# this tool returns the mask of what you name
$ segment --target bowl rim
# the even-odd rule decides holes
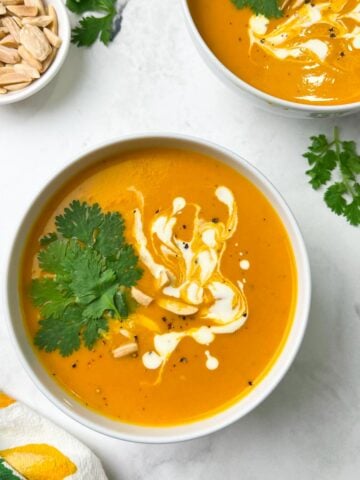
[[[180,442],[205,436],[228,426],[241,418],[254,409],[273,391],[283,378],[293,362],[302,342],[308,321],[311,301],[311,274],[307,250],[299,227],[288,205],[273,184],[255,167],[232,150],[196,136],[171,133],[154,133],[148,132],[128,135],[101,142],[87,149],[49,177],[23,212],[10,241],[8,252],[8,259],[5,266],[5,288],[4,292],[5,320],[11,341],[24,369],[40,392],[63,413],[84,426],[110,437],[133,442],[159,444]],[[240,167],[244,170],[244,174],[249,181],[255,183],[248,177],[252,176],[260,183],[255,185],[267,199],[282,220],[295,256],[298,284],[297,299],[293,314],[293,321],[281,350],[273,363],[256,387],[248,394],[213,415],[197,421],[176,426],[158,427],[150,427],[114,421],[74,401],[77,406],[84,413],[77,413],[65,397],[71,398],[63,388],[59,386],[62,398],[58,398],[45,384],[47,379],[54,389],[56,384],[42,365],[29,341],[22,316],[19,313],[22,334],[26,345],[36,360],[36,366],[27,356],[19,339],[22,336],[17,333],[12,313],[13,307],[12,291],[14,274],[18,282],[19,265],[16,260],[19,241],[23,252],[25,240],[22,231],[28,218],[32,216],[31,225],[37,217],[31,214],[39,201],[43,207],[55,192],[49,193],[49,187],[57,185],[57,190],[75,174],[71,171],[76,167],[76,173],[85,170],[89,156],[99,154],[98,158],[88,163],[90,165],[101,161],[102,152],[106,153],[106,149],[119,148],[140,141],[159,145],[172,141],[174,148],[183,146],[189,150],[196,148],[206,155],[212,156],[222,163],[234,166],[241,175]],[[237,411],[243,402],[252,396],[254,392],[258,392],[257,398],[246,405],[241,411]],[[114,427],[125,426],[139,431],[135,433],[120,431]],[[86,418],[86,415],[110,424],[104,426],[95,420]],[[44,380],[35,371],[35,367],[40,367]],[[298,330],[293,339],[296,321]],[[17,269],[13,272],[14,256]],[[220,157],[229,158],[229,163]],[[302,295],[302,304],[300,304],[300,291]],[[285,226],[285,220],[289,222],[289,226]],[[267,194],[261,187],[267,188]],[[297,253],[294,244],[296,239]],[[301,286],[299,282],[300,276],[302,280]],[[292,232],[294,239],[290,238]],[[268,195],[273,197],[273,202]]]
[[[62,43],[52,63],[44,74],[42,74],[39,78],[34,80],[30,85],[20,90],[8,93],[0,96],[0,106],[15,103],[26,99],[40,91],[55,77],[60,70],[68,54],[70,46],[71,29],[69,16],[65,4],[60,0],[44,0],[46,5],[52,5],[55,7],[58,19],[59,31]]]
[[[341,113],[345,111],[350,113],[360,109],[360,101],[347,103],[336,105],[315,105],[285,100],[280,97],[274,96],[259,89],[246,82],[236,75],[220,61],[208,46],[202,37],[194,21],[188,4],[188,0],[181,0],[183,12],[190,35],[201,56],[207,57],[217,70],[217,75],[219,79],[224,80],[224,78],[232,83],[237,87],[264,101],[269,104],[274,104],[286,110],[296,110],[300,112],[316,114],[320,115],[323,114]],[[219,73],[223,75],[221,77]]]

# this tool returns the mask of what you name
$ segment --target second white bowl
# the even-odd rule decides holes
[[[296,118],[315,118],[338,117],[345,116],[356,113],[360,111],[360,102],[341,105],[323,106],[304,104],[284,100],[266,93],[250,85],[237,76],[221,63],[219,59],[214,55],[201,36],[195,24],[190,11],[187,0],[181,0],[186,24],[191,37],[200,55],[210,69],[218,78],[235,92],[244,96],[253,103],[268,112]]]

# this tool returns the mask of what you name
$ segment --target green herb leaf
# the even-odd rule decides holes
[[[278,18],[282,17],[283,13],[280,8],[277,0],[231,0],[234,5],[239,9],[245,8],[247,7],[251,9],[255,14],[259,15],[263,15],[268,18]]]
[[[83,340],[85,345],[88,349],[92,349],[100,336],[104,333],[108,331],[108,321],[104,318],[97,318],[90,321],[88,321],[85,326],[83,332]]]
[[[122,218],[117,211],[113,213],[107,213],[103,219],[102,223],[101,228],[96,239],[95,246],[96,250],[101,254],[107,257],[115,257],[119,251],[124,241],[124,222]]]
[[[346,186],[342,182],[338,182],[333,185],[329,187],[325,193],[324,198],[326,203],[331,210],[338,215],[340,215],[344,213],[347,204],[344,195],[346,192]]]
[[[309,182],[315,190],[329,184],[335,174],[340,180],[327,187],[324,197],[325,202],[330,209],[338,215],[344,216],[350,224],[355,226],[360,225],[360,187],[359,183],[360,165],[360,157],[357,152],[356,143],[352,141],[342,141],[339,136],[339,131],[335,127],[333,139],[329,139],[323,134],[311,137],[311,143],[307,151],[303,156],[307,159],[311,168],[305,172],[310,178]]]
[[[102,4],[103,3],[98,0],[67,0],[66,3],[67,8],[73,12],[79,15],[89,12],[96,12],[102,10]]]
[[[349,204],[345,207],[345,215],[351,225],[357,226],[360,225],[360,195],[359,197],[355,199]]]
[[[93,245],[95,240],[94,235],[97,229],[103,220],[103,215],[101,214],[101,210],[98,204],[95,204],[90,206],[77,200],[74,200],[69,207],[64,210],[64,214],[56,217],[55,222],[58,232],[64,236],[62,237],[69,239],[74,238],[88,245]]]
[[[35,342],[38,347],[47,351],[59,350],[62,355],[68,355],[79,348],[82,338],[87,348],[93,348],[96,342],[108,328],[108,318],[126,319],[129,314],[129,305],[127,301],[128,288],[136,284],[142,275],[133,247],[126,243],[124,233],[125,228],[123,219],[119,213],[103,213],[98,204],[92,205],[73,201],[56,220],[57,232],[48,234],[45,238],[52,240],[49,242],[40,240],[41,249],[38,255],[39,265],[43,273],[41,277],[32,280],[31,295],[34,305],[38,307],[41,315],[40,328],[35,338]]]
[[[31,295],[35,306],[39,308],[42,316],[45,317],[50,317],[59,318],[68,305],[74,302],[70,290],[65,290],[56,280],[49,278],[40,278],[32,280],[31,291]]]
[[[90,303],[84,310],[83,314],[85,318],[98,319],[102,316],[105,311],[109,311],[115,314],[119,313],[117,308],[114,302],[114,295],[118,289],[118,285],[116,284],[111,286],[102,293],[100,297]]]
[[[73,29],[72,34],[71,41],[78,46],[82,46],[89,47],[99,39],[106,45],[110,42],[112,30],[112,26],[113,20],[114,15],[108,14],[107,16],[101,17],[88,16],[81,19],[78,26]]]
[[[87,16],[80,19],[79,23],[72,31],[71,41],[78,46],[82,46],[89,47],[99,39],[107,46],[113,35],[113,24],[117,14],[116,5],[116,0],[67,0],[66,4],[69,9],[73,12],[81,15],[87,12],[101,12],[106,14],[102,17],[98,16]]]
[[[129,287],[134,286],[142,276],[142,270],[138,266],[138,259],[132,246],[127,244],[119,250],[115,260],[110,260],[107,265],[115,272],[119,283],[124,286]]]
[[[83,248],[80,255],[74,259],[72,267],[73,267],[72,277],[69,285],[77,299],[78,303],[86,305],[100,296],[104,290],[114,283],[115,279],[115,275],[114,272],[104,267],[104,260],[93,248]]]
[[[57,239],[57,237],[56,233],[52,232],[44,236],[40,239],[40,242],[41,246],[46,246]]]
[[[84,321],[81,308],[74,306],[70,306],[64,310],[61,319],[50,316],[39,321],[40,327],[35,337],[34,342],[38,348],[47,352],[58,350],[62,356],[68,356],[80,348],[80,336]]]
[[[120,316],[121,318],[125,318],[127,317],[129,313],[129,309],[126,296],[124,292],[122,291],[118,291],[115,296],[115,302],[118,312],[119,310]]]

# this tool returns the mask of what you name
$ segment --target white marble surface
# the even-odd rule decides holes
[[[310,323],[302,348],[291,370],[275,392],[256,410],[238,423],[212,436],[182,444],[158,446],[137,445],[109,439],[84,428],[57,411],[36,389],[23,370],[10,343],[4,325],[0,321],[0,387],[64,427],[92,448],[100,456],[110,480],[193,480],[197,479],[288,480],[351,480],[360,477],[360,232],[327,210],[319,193],[311,191],[304,174],[307,165],[301,155],[307,145],[309,136],[320,131],[329,132],[334,124],[331,120],[303,121],[272,117],[248,105],[217,81],[202,63],[189,38],[184,25],[180,6],[176,0],[131,0],[127,8],[121,33],[108,49],[100,45],[86,51],[72,47],[68,60],[56,80],[32,99],[0,109],[0,269],[4,267],[11,237],[23,211],[44,182],[86,148],[104,140],[139,131],[167,131],[188,133],[212,140],[235,150],[263,171],[287,199],[301,226],[310,254],[314,285]],[[346,137],[359,139],[359,116],[337,121]],[[2,271],[0,290],[4,290],[4,276]]]

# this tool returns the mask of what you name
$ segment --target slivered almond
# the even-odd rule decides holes
[[[164,298],[157,301],[158,305],[164,309],[178,315],[183,315],[185,316],[195,314],[198,310],[198,308],[184,303],[179,301],[174,300],[170,300]]]
[[[7,36],[0,40],[0,45],[2,45],[13,48],[17,48],[18,44],[15,40],[13,36],[10,34],[7,35]]]
[[[31,25],[40,27],[44,27],[48,26],[52,22],[52,18],[47,15],[43,15],[45,16],[31,17],[23,17],[22,21],[24,25]]]
[[[31,78],[25,75],[19,73],[13,72],[11,73],[0,73],[0,85],[4,86],[5,85],[16,84],[30,81],[32,79]]]
[[[20,5],[24,3],[23,0],[1,0],[1,3],[6,6],[11,5]]]
[[[7,64],[14,64],[19,62],[20,60],[20,56],[17,50],[15,49],[3,46],[0,45],[0,61],[1,61]]]
[[[35,79],[39,78],[40,77],[40,73],[38,70],[26,63],[20,63],[13,66],[15,72],[25,75],[30,78]]]
[[[7,73],[14,73],[15,69],[14,71],[14,65],[7,65],[9,66],[4,66],[0,68],[0,74]]]
[[[7,17],[2,20],[3,26],[5,26],[9,31],[9,32],[13,37],[17,43],[20,43],[20,29],[14,18],[10,17]]]
[[[25,6],[33,6],[37,7],[40,14],[41,15],[45,15],[46,12],[45,11],[44,5],[42,1],[43,0],[24,0],[24,2],[20,2],[25,4]]]
[[[18,17],[14,15],[12,17],[16,23],[19,27],[20,28],[24,27],[23,26],[22,20]]]
[[[51,45],[55,47],[56,48],[60,48],[62,41],[58,36],[49,29],[48,28],[44,28],[44,33]]]
[[[118,347],[112,350],[112,355],[113,353],[114,358],[120,358],[137,352],[138,350],[138,346],[136,342],[132,342],[125,344]]]
[[[47,70],[51,65],[57,53],[57,49],[52,49],[52,51],[50,55],[48,57],[42,64],[41,73],[45,73]]]
[[[0,4],[0,15],[5,15],[7,11],[6,7],[1,3]]]
[[[136,302],[141,305],[146,306],[150,305],[152,303],[153,299],[153,298],[147,295],[137,288],[136,287],[132,287],[131,290],[131,295]]]
[[[27,81],[29,82],[24,82],[16,84],[6,85],[4,85],[4,88],[8,91],[17,91],[22,89],[28,86],[31,82],[32,81]]]
[[[58,19],[57,14],[55,8],[51,5],[49,5],[48,8],[48,14],[52,19],[51,25],[50,27],[51,31],[57,35],[58,33]]]
[[[30,6],[16,5],[14,6],[9,6],[8,5],[7,10],[16,15],[20,17],[34,17],[36,16],[38,12],[38,8],[34,6]]]
[[[19,46],[18,51],[21,58],[25,60],[28,64],[36,69],[40,72],[43,68],[43,65],[37,60],[27,51],[25,47],[21,46]]]
[[[125,337],[129,339],[133,339],[133,336],[129,331],[124,328],[120,328],[119,331],[120,334]]]
[[[42,31],[37,26],[29,25],[24,25],[20,32],[20,41],[23,46],[38,60],[43,61],[49,56],[52,50],[48,41],[46,37]]]
[[[9,34],[9,32],[7,28],[5,27],[0,27],[0,39],[4,38],[5,36]]]

